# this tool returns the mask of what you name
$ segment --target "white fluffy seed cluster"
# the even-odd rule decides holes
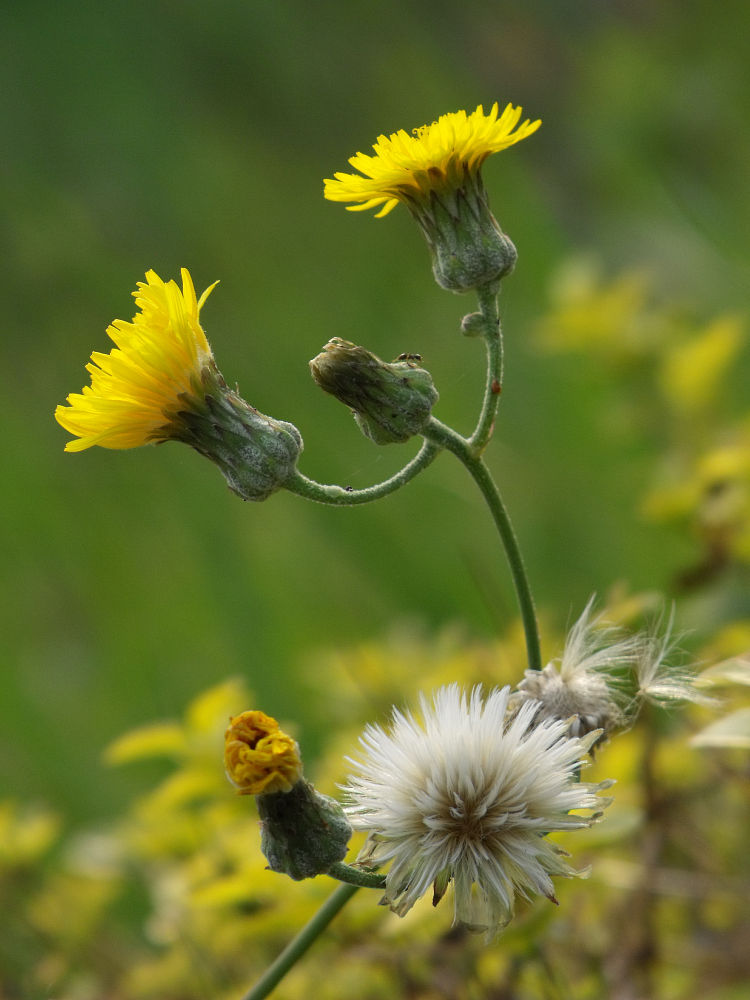
[[[608,802],[597,794],[610,783],[589,784],[578,781],[581,764],[598,734],[571,738],[566,721],[545,719],[535,723],[536,705],[530,702],[509,715],[510,689],[494,690],[485,698],[478,687],[468,695],[455,684],[437,690],[431,702],[421,698],[421,720],[395,710],[389,729],[369,725],[361,738],[364,756],[351,762],[356,770],[345,787],[348,816],[354,828],[371,832],[362,861],[379,866],[389,865],[384,900],[401,916],[433,885],[435,904],[453,881],[455,920],[471,929],[492,932],[512,919],[515,896],[543,895],[555,902],[552,876],[578,874],[565,862],[563,852],[546,837],[551,832],[588,827]]]
[[[672,617],[663,628],[659,620],[652,630],[629,634],[603,622],[603,616],[594,614],[592,598],[568,635],[560,659],[547,664],[542,671],[527,670],[512,699],[512,709],[531,701],[537,703],[536,718],[570,719],[572,735],[581,735],[601,729],[603,738],[632,725],[644,702],[663,704],[682,701],[704,703],[709,700],[696,689],[691,672],[669,661],[677,645],[672,636]]]

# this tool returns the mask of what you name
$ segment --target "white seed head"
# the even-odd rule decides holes
[[[528,670],[511,698],[511,710],[516,711],[526,703],[537,702],[536,719],[570,720],[570,733],[576,737],[601,729],[603,738],[632,725],[645,701],[661,705],[683,701],[709,704],[713,701],[697,689],[690,669],[668,662],[676,651],[677,643],[673,636],[673,612],[665,622],[660,617],[649,630],[628,634],[618,627],[604,624],[602,614],[593,614],[593,597],[568,634],[561,657],[545,666],[542,671]]]
[[[625,677],[642,659],[643,635],[626,636],[618,629],[602,624],[602,615],[593,615],[593,597],[568,634],[560,660],[549,663],[542,671],[527,670],[511,700],[514,709],[529,701],[538,701],[537,718],[571,720],[571,734],[580,736],[598,729],[606,736],[627,723],[627,692],[623,684]]]
[[[674,611],[672,610],[664,627],[658,620],[650,634],[645,635],[637,665],[637,700],[665,706],[671,703],[687,701],[706,706],[716,705],[717,701],[696,688],[696,674],[683,664],[667,662],[678,653],[679,638],[673,636]]]
[[[536,893],[555,901],[551,875],[578,875],[563,859],[563,852],[546,838],[549,832],[589,827],[609,801],[596,794],[610,783],[588,784],[578,781],[580,764],[599,732],[580,738],[570,737],[566,721],[545,719],[535,722],[537,703],[522,704],[512,716],[508,712],[510,689],[493,690],[485,699],[479,687],[468,695],[455,684],[437,690],[431,702],[421,697],[421,721],[395,709],[389,729],[369,725],[361,738],[364,756],[351,762],[356,770],[345,787],[348,816],[354,828],[371,833],[363,859],[379,867],[389,864],[384,901],[401,916],[433,885],[435,905],[453,881],[455,920],[474,930],[494,931],[512,918],[516,893],[527,899]]]

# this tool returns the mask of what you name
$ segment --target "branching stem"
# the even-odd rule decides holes
[[[502,386],[503,349],[495,285],[478,289],[481,323],[480,332],[485,342],[487,355],[487,372],[483,402],[475,430],[467,439],[433,417],[423,431],[424,442],[418,454],[398,472],[383,482],[361,490],[318,483],[296,470],[283,486],[290,491],[307,499],[334,506],[353,506],[377,500],[401,488],[428,466],[443,449],[452,452],[466,468],[483,495],[499,533],[512,575],[524,628],[528,662],[530,669],[541,669],[540,643],[533,600],[520,549],[506,509],[491,473],[481,457],[492,435]],[[333,866],[329,874],[342,883],[241,1000],[264,1000],[360,887],[384,888],[384,876],[341,863]]]
[[[481,455],[477,455],[470,439],[466,439],[433,417],[428,427],[423,433],[428,440],[452,452],[463,464],[479,488],[489,508],[501,539],[514,583],[525,634],[529,669],[541,670],[541,649],[533,599],[521,552],[508,514],[493,478]]]
[[[378,484],[361,489],[346,488],[336,485],[324,485],[305,476],[297,470],[284,484],[284,488],[306,499],[334,506],[354,506],[377,500],[396,491],[412,479],[431,463],[440,451],[440,447],[425,441],[417,455],[392,477]]]

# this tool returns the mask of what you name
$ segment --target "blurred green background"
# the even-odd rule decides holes
[[[744,51],[750,16],[744,1],[442,3],[166,2],[30,3],[6,5],[0,35],[3,231],[3,602],[4,675],[0,695],[0,784],[6,793],[47,802],[79,821],[108,816],[149,776],[104,771],[100,751],[115,735],[146,720],[179,715],[188,697],[228,675],[245,676],[263,710],[296,721],[308,749],[320,742],[327,692],[308,675],[313,652],[411,625],[433,632],[456,622],[470,635],[492,636],[516,615],[511,587],[480,501],[455,461],[444,455],[409,488],[378,504],[347,511],[318,507],[281,493],[261,505],[242,504],[203,458],[178,445],[124,452],[62,453],[67,436],[52,420],[54,406],[87,381],[83,367],[92,350],[108,350],[107,323],[133,315],[131,291],[149,267],[167,280],[188,265],[199,290],[221,278],[201,317],[221,369],[261,411],[296,423],[305,439],[301,470],[325,482],[363,486],[387,477],[417,449],[415,444],[380,449],[361,437],[346,410],[314,387],[306,364],[332,335],[351,339],[387,358],[419,351],[442,392],[436,415],[465,432],[473,426],[482,383],[482,347],[457,335],[458,323],[475,305],[437,289],[419,233],[404,209],[380,221],[322,200],[322,181],[382,133],[421,125],[448,111],[511,101],[544,123],[537,136],[487,163],[484,173],[495,213],[520,250],[519,268],[502,292],[507,368],[500,422],[490,455],[521,540],[538,604],[563,622],[616,579],[638,588],[665,587],[682,546],[634,514],[648,476],[648,443],[628,415],[611,413],[606,435],[598,416],[606,386],[595,358],[558,358],[541,353],[531,331],[546,307],[551,275],[571,252],[594,253],[608,273],[644,266],[664,299],[685,302],[701,316],[746,307],[749,269],[750,68]]]

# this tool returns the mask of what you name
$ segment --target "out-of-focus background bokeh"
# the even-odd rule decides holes
[[[53,407],[88,381],[83,367],[92,350],[108,351],[107,324],[134,314],[130,293],[149,267],[166,279],[189,266],[198,290],[221,279],[201,316],[221,370],[259,410],[298,425],[306,442],[300,468],[319,480],[361,487],[385,478],[416,451],[416,444],[378,448],[360,435],[346,409],[314,386],[306,364],[332,335],[356,341],[389,360],[403,351],[420,353],[442,395],[435,414],[462,431],[471,430],[482,391],[482,345],[459,336],[459,321],[475,304],[437,289],[420,235],[401,207],[381,221],[322,200],[322,181],[383,133],[421,125],[448,111],[511,101],[544,125],[534,137],[487,162],[484,173],[494,212],[519,249],[519,264],[501,292],[507,367],[500,418],[488,456],[514,519],[541,614],[559,631],[594,593],[659,591],[677,599],[677,619],[702,635],[749,616],[746,537],[711,531],[726,509],[696,515],[701,487],[710,501],[727,477],[696,485],[702,452],[746,433],[749,357],[743,338],[750,273],[750,67],[745,46],[750,23],[746,2],[427,3],[117,1],[94,5],[30,2],[5,9],[0,33],[3,235],[3,517],[2,684],[0,688],[0,784],[3,796],[52,808],[69,828],[107,821],[162,773],[158,766],[110,771],[101,754],[118,734],[152,719],[180,717],[188,700],[229,676],[241,677],[262,709],[293,724],[311,758],[348,718],[321,665],[321,654],[398,636],[436,637],[452,629],[472,642],[492,641],[516,620],[513,590],[480,501],[456,462],[444,455],[412,485],[381,503],[347,511],[318,507],[281,492],[262,505],[242,504],[205,460],[183,446],[63,454],[67,434],[52,420]],[[735,455],[733,513],[747,511],[748,470]]]

